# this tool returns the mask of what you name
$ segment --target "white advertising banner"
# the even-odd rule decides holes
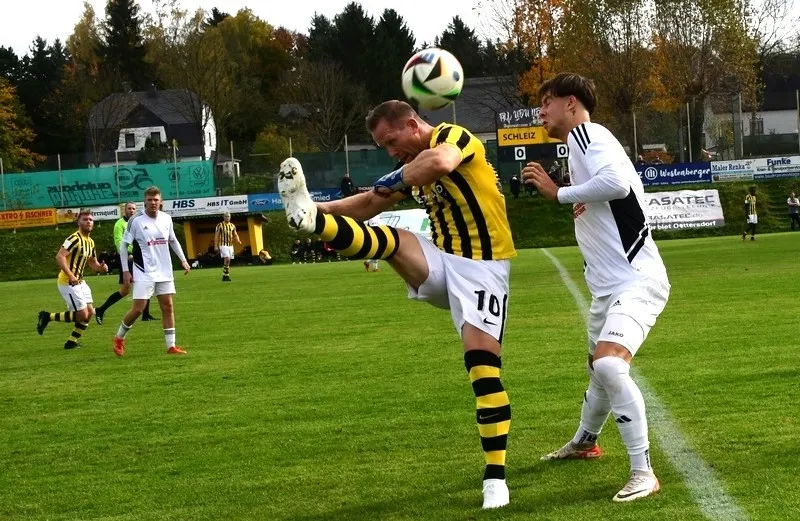
[[[717,182],[743,181],[784,178],[800,177],[800,156],[791,156],[787,157],[759,158],[754,159],[727,161],[716,161],[711,163],[712,181]]]
[[[115,220],[119,219],[122,215],[121,207],[117,205],[111,205],[107,206],[91,207],[94,221]],[[60,208],[56,210],[57,218],[57,223],[74,223],[81,208],[74,207],[76,208]]]
[[[721,227],[725,225],[723,211],[717,190],[683,190],[679,191],[644,193],[647,204],[647,212],[648,222],[653,230],[676,230],[683,229]]]
[[[429,220],[426,210],[417,208],[419,209],[414,209],[383,212],[378,216],[383,224],[397,228],[407,230],[422,235],[430,240],[431,232]]]
[[[236,213],[248,213],[248,198],[246,194],[244,195],[198,198],[167,200],[163,201],[163,211],[174,217],[186,217],[220,215],[225,212]]]
[[[717,161],[711,162],[711,176],[713,182],[724,182],[743,181],[754,180],[754,175],[753,160],[735,160],[731,161]]]

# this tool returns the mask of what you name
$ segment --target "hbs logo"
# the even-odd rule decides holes
[[[180,209],[195,208],[195,199],[185,199],[183,200],[178,200],[172,201],[172,209]]]
[[[658,176],[658,170],[653,167],[649,167],[644,171],[644,175],[647,180],[651,181],[655,180]]]

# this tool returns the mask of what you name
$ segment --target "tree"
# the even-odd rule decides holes
[[[529,99],[537,94],[539,86],[556,72],[558,55],[557,43],[562,30],[561,23],[564,13],[563,0],[489,0],[481,7],[481,15],[492,33],[499,35],[496,46],[516,85],[514,91],[505,93],[505,97],[512,101],[516,99],[521,103],[538,105],[538,100]]]
[[[140,8],[135,0],[108,0],[105,11],[106,17],[101,27],[101,33],[102,39],[98,51],[104,69],[117,69],[119,76],[128,88],[134,90],[145,90],[150,87],[154,79],[154,75],[150,64],[144,59],[147,53],[142,34],[142,19],[140,15]]]
[[[286,82],[290,91],[290,97],[302,106],[307,115],[307,128],[316,146],[323,151],[336,151],[342,147],[345,134],[351,133],[355,129],[361,130],[368,103],[368,93],[362,85],[351,83],[340,65],[332,62],[301,63]]]
[[[150,57],[156,65],[156,70],[160,83],[176,92],[167,98],[175,110],[193,124],[200,142],[204,142],[206,131],[213,118],[218,130],[232,111],[235,102],[230,58],[219,26],[208,26],[205,22],[205,12],[199,9],[192,15],[171,5],[168,12],[161,8],[156,12],[157,20],[154,26],[148,28],[148,38],[150,42]]]
[[[341,64],[343,71],[347,74],[351,81],[361,81],[365,78],[369,78],[373,70],[372,53],[364,51],[371,48],[374,36],[375,24],[373,19],[367,15],[361,5],[355,2],[351,2],[344,8],[342,12],[336,15],[333,22],[335,30],[333,43],[334,59]]]
[[[647,84],[653,56],[649,49],[652,35],[649,14],[649,4],[647,0],[597,0],[591,3],[578,0],[566,0],[563,27],[558,44],[560,61],[571,70],[593,79],[596,83],[599,101],[596,118],[607,122],[618,135],[626,137],[633,150],[633,113],[639,111],[640,123],[643,110],[650,99]],[[638,151],[632,150],[634,158]]]
[[[50,45],[40,37],[36,37],[28,54],[21,61],[21,71],[17,85],[17,93],[21,102],[26,106],[26,113],[30,116],[36,135],[32,148],[40,153],[54,155],[61,152],[75,151],[75,146],[79,146],[75,136],[71,135],[65,127],[66,122],[60,114],[60,107],[53,102],[53,97],[64,76],[64,68],[69,60],[69,54],[58,39]]]
[[[374,35],[375,41],[371,48],[373,56],[373,67],[368,84],[370,89],[372,102],[379,102],[390,99],[403,99],[402,87],[400,79],[402,68],[414,52],[414,45],[415,39],[402,17],[394,9],[386,9],[383,13],[375,28]]]
[[[218,26],[232,67],[232,80],[235,86],[235,105],[225,126],[226,137],[233,140],[252,142],[260,130],[269,122],[276,119],[283,88],[281,80],[285,73],[292,68],[297,61],[293,53],[293,46],[286,41],[286,30],[277,29],[258,17],[250,9],[241,9],[236,15],[225,20]]]
[[[137,152],[136,159],[137,164],[152,164],[170,161],[172,150],[168,143],[159,141],[155,141],[150,138],[147,138],[143,148]]]
[[[0,76],[4,77],[13,84],[16,84],[19,80],[19,76],[21,72],[21,61],[11,47],[5,48],[7,47],[0,46]]]
[[[5,171],[13,171],[33,167],[36,162],[44,159],[30,150],[29,145],[33,142],[35,135],[31,127],[30,122],[25,115],[23,106],[17,98],[15,89],[6,78],[0,77],[0,157],[3,161]]]
[[[679,120],[685,117],[685,108],[688,103],[692,130],[690,147],[692,158],[700,157],[706,102],[709,95],[742,93],[743,98],[754,104],[757,90],[757,42],[750,33],[745,5],[735,0],[660,0],[656,5],[653,23],[655,51],[653,57],[651,74],[648,82],[652,92],[651,107],[657,110],[677,114]]]
[[[334,39],[334,28],[330,20],[323,15],[315,14],[309,27],[308,46],[308,59],[314,62],[327,61],[335,60]]]
[[[231,15],[226,12],[221,11],[215,7],[213,7],[210,15],[205,21],[205,25],[210,27],[214,27],[219,25],[223,21]]]
[[[473,30],[466,25],[460,17],[456,15],[448,25],[447,29],[440,36],[435,39],[434,45],[449,51],[460,61],[466,77],[479,77],[484,75],[481,52],[481,43]]]

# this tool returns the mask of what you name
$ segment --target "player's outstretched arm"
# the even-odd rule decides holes
[[[353,196],[330,202],[317,204],[318,209],[324,213],[333,215],[346,216],[361,222],[369,219],[392,207],[395,204],[407,196],[399,191],[388,195],[378,194],[374,192],[364,192]]]

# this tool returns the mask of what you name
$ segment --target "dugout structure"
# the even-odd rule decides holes
[[[182,223],[185,237],[187,259],[191,262],[198,260],[204,265],[222,264],[219,253],[208,249],[214,240],[216,227],[223,220],[221,213],[209,216],[175,217],[174,221]],[[260,251],[264,249],[262,225],[264,219],[260,213],[241,213],[239,214],[231,214],[231,221],[236,227],[239,238],[243,241],[241,245],[234,243],[234,256],[233,263],[245,262],[262,264],[258,256]],[[219,262],[210,262],[217,258]]]

